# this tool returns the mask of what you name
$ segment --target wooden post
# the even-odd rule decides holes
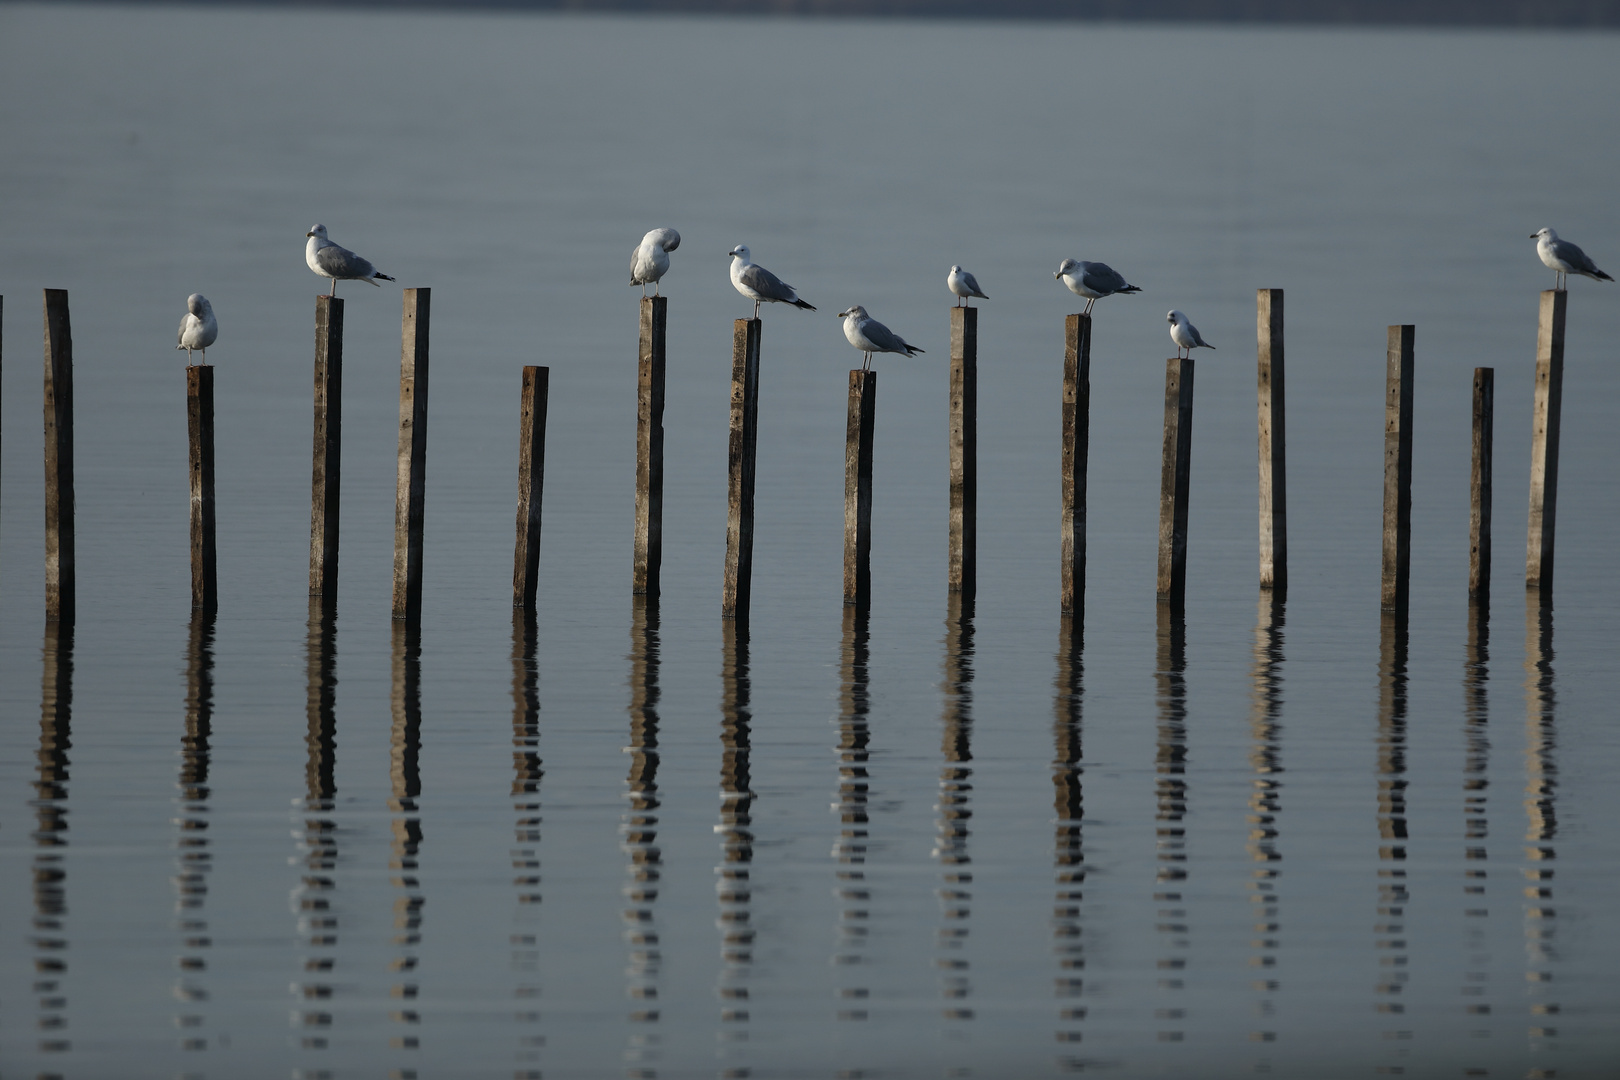
[[[1285,421],[1284,291],[1280,289],[1259,289],[1257,293],[1259,487],[1259,587],[1284,594],[1287,588],[1286,442]]]
[[[1060,610],[1062,614],[1083,617],[1086,569],[1087,472],[1089,449],[1089,354],[1091,334],[1091,316],[1071,313],[1065,320],[1065,355],[1062,397],[1061,498],[1060,551],[1061,559]]]
[[[415,622],[421,618],[422,572],[429,367],[430,288],[413,288],[404,290],[402,332],[393,601],[393,619]]]
[[[634,548],[633,553],[633,595],[658,595],[660,589],[662,497],[664,466],[664,429],[666,334],[667,298],[655,296],[641,298],[638,372],[637,457]]]
[[[46,620],[72,622],[75,615],[75,547],[72,348],[68,298],[66,290],[48,289],[44,291],[44,443],[46,564],[45,572]]]
[[[728,453],[728,508],[727,549],[721,614],[725,618],[747,618],[749,611],[754,520],[754,497],[757,430],[758,382],[762,323],[758,318],[735,320]]]
[[[1415,327],[1411,325],[1389,326],[1387,338],[1384,511],[1381,603],[1384,608],[1404,610],[1407,602],[1410,559],[1410,532],[1412,453],[1412,431]]]
[[[978,308],[952,307],[950,320],[951,362],[950,372],[948,593],[971,599],[976,595],[976,508],[977,322]]]
[[[513,608],[532,612],[535,608],[541,535],[546,430],[549,387],[549,367],[525,366],[523,370],[520,415],[520,451],[513,588]]]
[[[1474,368],[1470,534],[1470,562],[1469,593],[1472,598],[1487,595],[1490,587],[1491,557],[1492,471],[1494,392],[1494,367]]]
[[[341,450],[343,299],[324,295],[317,297],[313,405],[313,450],[309,596],[336,599],[338,569]]]
[[[191,584],[193,610],[212,615],[217,609],[216,529],[215,525],[214,366],[197,365],[186,367],[189,450]]]
[[[1555,525],[1560,422],[1567,294],[1565,290],[1550,290],[1541,292],[1535,381],[1526,573],[1526,587],[1551,590],[1553,582]]]
[[[1186,554],[1190,489],[1190,468],[1195,364],[1191,358],[1167,359],[1162,459],[1157,598],[1179,605],[1184,599]]]
[[[876,372],[858,370],[850,370],[847,415],[844,573],[844,604],[865,610],[870,603],[870,560]]]

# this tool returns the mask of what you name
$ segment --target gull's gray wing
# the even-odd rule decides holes
[[[1552,242],[1550,246],[1555,257],[1569,265],[1575,272],[1591,274],[1600,272],[1592,261],[1581,248],[1571,242],[1560,239]]]
[[[1129,286],[1122,276],[1106,264],[1098,262],[1089,262],[1085,264],[1082,281],[1089,290],[1105,295],[1119,291]]]
[[[740,272],[739,277],[742,282],[761,296],[767,299],[782,302],[792,302],[797,299],[795,290],[764,268],[756,264],[750,264]]]
[[[331,244],[316,251],[316,261],[324,272],[336,278],[369,278],[376,274],[375,267],[366,259],[336,244]]]
[[[861,333],[875,346],[877,351],[907,354],[924,351],[909,344],[883,324],[869,318],[860,327]]]
[[[961,271],[962,282],[966,287],[971,295],[980,298],[988,299],[988,297],[983,293],[973,274],[967,271]]]

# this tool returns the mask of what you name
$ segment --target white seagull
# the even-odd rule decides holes
[[[1572,242],[1561,240],[1553,229],[1544,227],[1530,237],[1538,240],[1537,246],[1538,254],[1545,265],[1555,270],[1555,289],[1562,290],[1566,288],[1568,273],[1575,273],[1598,280],[1614,281],[1610,275],[1598,269],[1582,249]]]
[[[987,295],[982,292],[973,274],[962,269],[961,265],[953,265],[947,277],[947,285],[951,292],[962,300],[958,306],[965,306],[967,298],[972,297],[988,299]]]
[[[894,353],[908,356],[923,353],[922,349],[909,344],[883,324],[870,317],[863,306],[856,305],[838,314],[844,320],[843,327],[846,338],[852,346],[864,354],[863,370],[870,370],[870,363],[874,353]]]
[[[341,280],[362,280],[377,286],[377,279],[392,281],[396,279],[378,271],[371,262],[329,240],[325,225],[317,224],[305,235],[309,238],[306,247],[306,262],[310,269],[318,275],[332,279],[332,286],[329,295],[335,296],[336,281]]]
[[[1127,283],[1122,276],[1104,263],[1064,259],[1053,278],[1061,280],[1074,293],[1088,300],[1083,313],[1089,315],[1096,299],[1119,293],[1134,293],[1142,291],[1136,286]]]
[[[677,249],[680,243],[680,235],[675,229],[666,227],[648,231],[632,253],[630,285],[642,285],[644,298],[646,284],[651,283],[655,285],[655,295],[659,295],[657,284],[671,266],[668,253]]]
[[[187,301],[188,311],[180,323],[177,348],[186,350],[189,364],[193,350],[201,351],[203,363],[206,364],[206,348],[216,341],[218,334],[218,325],[210,302],[202,294],[191,294]]]
[[[814,306],[800,299],[793,287],[782,281],[769,271],[751,261],[749,248],[744,245],[738,245],[730,251],[730,279],[737,291],[754,302],[754,317],[758,319],[760,302],[775,302],[790,303],[800,308],[813,311],[817,310]]]
[[[1204,340],[1197,329],[1180,310],[1171,310],[1166,317],[1170,325],[1170,336],[1178,348],[1178,359],[1185,352],[1188,357],[1192,349],[1197,347],[1216,348]]]

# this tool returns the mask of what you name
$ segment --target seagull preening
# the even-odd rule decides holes
[[[668,253],[677,249],[680,243],[680,235],[675,229],[666,227],[648,231],[632,253],[630,285],[642,285],[644,297],[646,297],[645,286],[651,282],[655,287],[655,296],[659,294],[658,283],[671,266]]]
[[[1216,348],[1204,340],[1197,329],[1180,310],[1171,310],[1166,317],[1170,325],[1170,336],[1178,348],[1178,358],[1182,358],[1183,354],[1190,357],[1191,350],[1197,347]]]
[[[1530,237],[1538,240],[1537,246],[1538,254],[1545,265],[1555,270],[1555,290],[1566,289],[1568,273],[1575,273],[1595,279],[1613,281],[1611,276],[1598,269],[1581,248],[1569,241],[1560,240],[1553,229],[1544,227]]]
[[[329,240],[325,225],[317,224],[305,235],[309,238],[306,247],[306,262],[310,269],[318,275],[332,279],[332,286],[328,296],[334,296],[337,280],[362,280],[377,286],[377,279],[395,281],[393,277],[380,273],[371,262]]]
[[[972,297],[988,299],[987,295],[982,292],[973,274],[964,270],[960,265],[953,265],[947,277],[947,284],[950,291],[961,300],[957,306],[966,306],[966,299]]]
[[[794,288],[781,280],[769,271],[751,261],[749,248],[744,245],[738,245],[730,251],[730,278],[737,291],[754,302],[754,319],[759,317],[759,306],[761,302],[774,302],[789,303],[803,309],[814,311],[815,307],[799,298]]]
[[[869,370],[873,353],[894,353],[908,356],[923,353],[922,349],[909,344],[883,324],[871,318],[862,305],[856,305],[838,314],[844,320],[843,327],[846,338],[852,346],[864,354],[863,371]]]
[[[1053,277],[1062,281],[1071,291],[1087,300],[1083,314],[1090,315],[1094,300],[1117,293],[1135,293],[1143,290],[1127,283],[1122,276],[1104,263],[1079,261],[1065,258]]]
[[[202,352],[202,362],[206,365],[206,348],[216,341],[218,334],[218,325],[210,302],[201,294],[191,294],[187,301],[188,311],[180,323],[177,350],[184,349],[190,364],[193,349]]]

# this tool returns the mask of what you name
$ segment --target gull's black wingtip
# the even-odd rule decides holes
[[[814,311],[817,310],[814,306],[800,299],[795,299],[794,302],[795,306],[802,309]]]

